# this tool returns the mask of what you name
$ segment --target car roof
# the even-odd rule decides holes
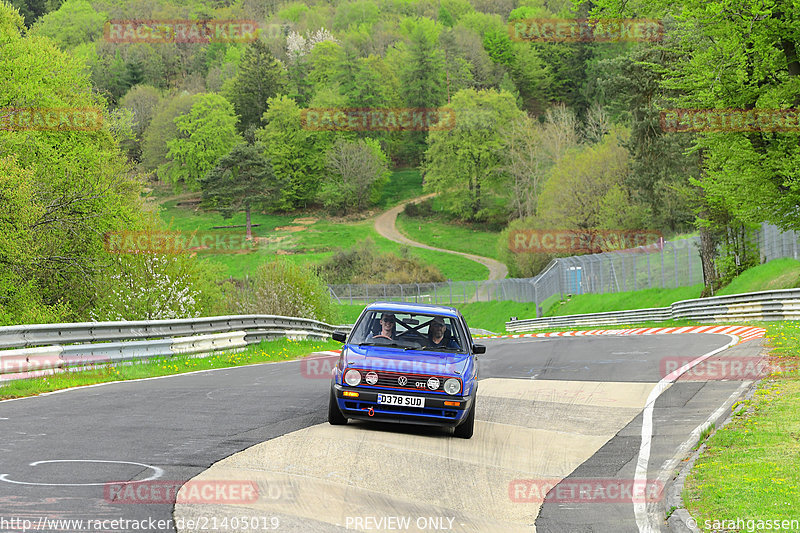
[[[368,305],[364,310],[376,310],[403,313],[420,313],[446,316],[456,318],[460,315],[456,308],[447,306],[431,304],[403,302],[395,302],[381,301],[379,302],[374,302]]]

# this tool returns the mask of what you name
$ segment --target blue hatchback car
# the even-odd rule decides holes
[[[365,307],[350,334],[334,331],[332,339],[345,343],[338,362],[333,371],[329,405],[328,420],[333,425],[347,424],[348,419],[357,419],[453,427],[455,436],[468,439],[473,435],[478,373],[476,356],[485,352],[485,346],[474,343],[466,323],[459,311],[451,307],[415,303],[375,302]]]

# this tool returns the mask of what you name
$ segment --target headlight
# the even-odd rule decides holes
[[[345,374],[344,379],[346,383],[350,386],[356,386],[360,384],[361,380],[361,375],[359,371],[354,369],[349,369]]]
[[[445,392],[451,395],[454,395],[459,393],[461,389],[460,381],[454,378],[451,378],[446,380],[444,384],[444,388]]]

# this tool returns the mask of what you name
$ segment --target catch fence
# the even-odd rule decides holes
[[[536,302],[537,316],[551,304],[569,295],[614,293],[652,288],[673,288],[703,284],[702,266],[698,250],[699,238],[697,236],[617,251],[573,256],[553,259],[539,275],[531,278],[473,281],[450,281],[438,283],[391,284],[351,284],[329,285],[330,293],[338,303],[360,305],[381,300],[428,303],[447,305],[476,302],[501,301]],[[755,242],[759,249],[762,262],[784,257],[798,258],[798,234],[793,231],[784,232],[771,225],[764,224],[755,236]]]

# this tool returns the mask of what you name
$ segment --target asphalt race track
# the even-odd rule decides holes
[[[479,358],[481,376],[475,434],[471,440],[455,439],[444,430],[356,422],[334,428],[326,423],[329,381],[308,376],[298,360],[89,387],[0,403],[0,532],[34,529],[42,531],[470,531],[644,531],[660,529],[658,502],[623,498],[635,480],[644,480],[649,491],[673,468],[676,451],[709,416],[744,392],[749,382],[742,379],[682,379],[664,385],[664,361],[695,358],[727,346],[732,337],[716,334],[486,339],[487,353]],[[757,358],[762,348],[759,339],[729,348],[711,358]],[[575,498],[575,488],[590,482],[594,498]],[[163,495],[187,481],[176,505]]]

